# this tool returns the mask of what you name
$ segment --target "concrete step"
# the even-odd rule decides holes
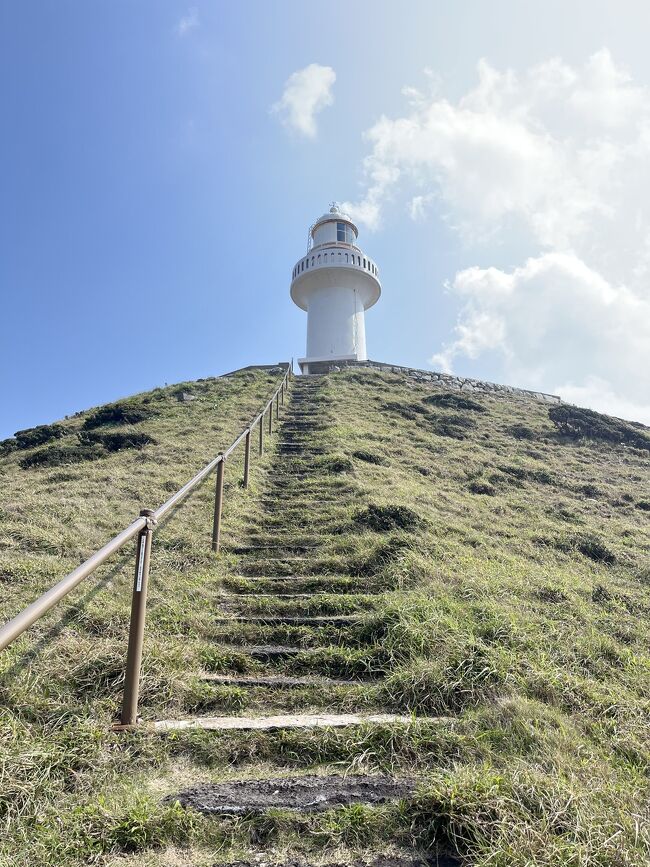
[[[400,724],[407,725],[415,722],[411,715],[386,714],[295,714],[258,717],[198,717],[180,720],[161,720],[153,723],[153,729],[159,732],[192,729],[223,731],[242,730],[261,730],[311,728],[325,728],[355,726],[371,724]],[[441,718],[426,718],[418,721],[436,721]]]
[[[291,593],[255,591],[256,592],[248,594],[234,593],[223,593],[217,598],[219,602],[249,602],[255,598],[286,599],[312,599],[322,594],[310,592],[295,593]]]
[[[272,689],[313,687],[325,687],[330,686],[355,688],[374,685],[375,683],[314,676],[307,676],[291,677],[283,675],[226,675],[206,673],[200,675],[201,680],[220,684],[247,687],[263,687]]]
[[[319,649],[280,645],[229,645],[223,644],[219,647],[227,652],[236,653],[249,656],[259,661],[269,661],[273,659],[282,659],[301,654],[315,653]]]
[[[304,552],[318,549],[321,545],[312,545],[296,543],[292,544],[288,543],[286,544],[252,545],[230,546],[223,546],[224,549],[232,553],[239,554],[243,554],[269,550],[278,551],[297,551]]]
[[[359,620],[359,615],[318,615],[310,616],[294,615],[266,614],[264,615],[247,615],[217,616],[213,618],[213,622],[219,624],[248,624],[273,625],[314,626],[316,627],[332,625],[348,625]]]
[[[331,575],[320,574],[312,575],[307,574],[269,575],[262,573],[252,573],[248,575],[239,574],[235,576],[229,576],[224,580],[227,582],[231,578],[235,580],[239,579],[252,582],[256,584],[266,581],[271,582],[273,585],[284,582],[288,584],[307,582],[318,587],[321,582],[326,589],[329,581],[336,580],[338,584],[342,583],[339,579],[345,578],[350,576],[335,573]],[[355,578],[356,584],[359,588],[356,592],[361,593],[367,592]],[[311,593],[330,593],[328,589],[320,590],[316,589]]]

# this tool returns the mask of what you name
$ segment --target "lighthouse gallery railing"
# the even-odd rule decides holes
[[[263,454],[265,419],[268,412],[268,433],[272,434],[274,405],[277,420],[292,377],[292,363],[287,363],[285,373],[271,397],[260,412],[225,451],[219,454],[156,510],[143,509],[139,517],[81,564],[12,619],[0,627],[0,650],[4,649],[38,620],[129,541],[137,536],[135,566],[123,701],[121,715],[121,726],[130,726],[136,724],[146,611],[147,592],[153,532],[158,522],[209,476],[213,469],[217,469],[212,534],[212,550],[218,553],[220,546],[221,524],[225,462],[240,444],[244,441],[243,487],[247,488],[249,483],[251,438],[253,429],[259,424],[259,454]]]

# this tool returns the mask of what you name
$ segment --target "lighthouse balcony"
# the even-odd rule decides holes
[[[375,262],[366,255],[361,250],[350,245],[336,244],[331,246],[319,245],[297,262],[293,269],[290,293],[294,302],[304,310],[309,310],[309,298],[313,291],[330,287],[345,287],[356,291],[365,309],[369,308],[380,298],[381,286],[379,279],[379,270]]]
[[[358,248],[351,245],[325,245],[321,247],[312,249],[308,254],[296,263],[292,272],[292,280],[296,279],[309,270],[325,267],[346,267],[360,270],[379,278],[379,269],[375,262]]]

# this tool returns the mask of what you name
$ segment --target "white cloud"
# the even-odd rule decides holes
[[[372,229],[380,224],[387,204],[406,209],[414,219],[425,220],[433,202],[439,215],[458,231],[468,250],[481,244],[484,259],[487,242],[505,247],[523,266],[509,272],[488,268],[466,268],[450,282],[450,291],[462,304],[454,340],[433,359],[449,368],[456,359],[491,353],[501,359],[505,381],[579,395],[602,408],[628,407],[647,418],[650,399],[650,307],[650,90],[635,83],[604,48],[576,68],[555,57],[520,74],[510,70],[500,71],[481,60],[476,86],[455,102],[444,98],[433,74],[428,92],[406,89],[407,106],[401,117],[381,117],[365,135],[371,148],[364,162],[365,191],[360,200],[343,206]]]
[[[286,126],[293,131],[308,138],[314,138],[317,131],[315,116],[324,108],[333,102],[332,88],[336,78],[335,71],[330,67],[313,63],[304,68],[293,73],[286,82],[281,99],[272,106],[271,111],[278,114]]]
[[[185,16],[182,17],[179,22],[176,29],[178,35],[182,37],[198,27],[200,23],[199,19],[198,10],[196,7],[192,7]]]
[[[457,355],[473,358],[490,354],[501,362],[508,382],[535,389],[547,389],[560,393],[564,399],[588,405],[593,408],[650,423],[650,298],[641,298],[624,286],[611,284],[573,253],[545,253],[508,273],[498,269],[472,267],[458,273],[449,288],[463,301],[454,340],[430,361],[450,371]]]

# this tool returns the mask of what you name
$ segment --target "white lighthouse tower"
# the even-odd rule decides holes
[[[293,268],[290,292],[292,301],[308,313],[306,357],[298,360],[302,372],[306,374],[327,370],[331,363],[367,360],[364,313],[380,298],[381,290],[377,265],[357,245],[358,230],[349,217],[341,213],[334,203],[329,212],[320,217],[311,227],[308,252]]]

